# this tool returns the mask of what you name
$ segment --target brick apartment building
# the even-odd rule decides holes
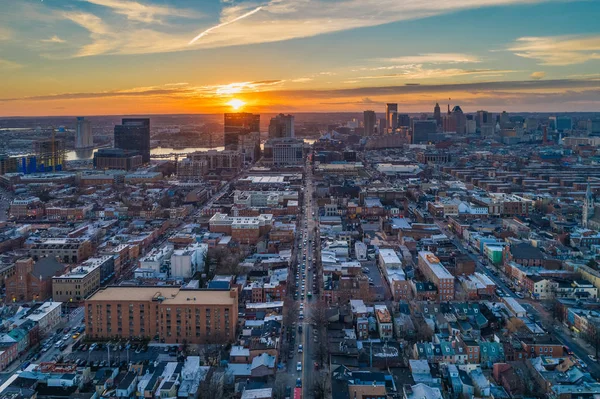
[[[214,343],[229,343],[235,340],[238,312],[238,289],[225,290],[211,289],[182,289],[178,287],[154,286],[129,287],[121,286],[111,286],[99,290],[85,301],[86,332],[90,338],[106,338],[119,337],[130,338],[139,337],[151,338],[158,337],[161,342],[173,344],[186,342],[191,344]]]
[[[209,228],[211,232],[231,235],[233,240],[243,244],[256,244],[264,235],[270,231],[273,225],[273,215],[269,214],[263,214],[256,217],[240,217],[230,216],[221,213],[217,213],[209,220]]]
[[[454,300],[454,277],[445,267],[433,253],[426,251],[420,251],[418,257],[418,267],[425,277],[431,282],[435,284],[438,289],[438,297],[440,301]]]
[[[18,220],[31,219],[38,219],[42,218],[45,214],[45,210],[44,205],[39,198],[35,197],[29,197],[27,198],[18,198],[13,200],[11,204],[9,209],[10,217]]]

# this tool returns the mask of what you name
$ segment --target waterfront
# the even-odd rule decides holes
[[[219,151],[224,149],[223,145],[216,147],[189,147],[183,148],[161,147],[151,148],[151,155],[185,154],[200,151],[217,150]],[[73,150],[65,152],[65,157],[66,161],[84,161],[93,159],[93,155],[99,148],[93,148],[91,149]],[[311,145],[316,141],[313,139],[304,139],[304,143]],[[261,148],[264,146],[261,142]]]

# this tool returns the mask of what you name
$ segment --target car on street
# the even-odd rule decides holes
[[[298,371],[302,371],[302,364],[301,362],[297,362],[296,370]]]
[[[518,292],[514,294],[519,298],[522,299],[524,298],[524,295],[522,293]]]
[[[303,345],[301,344],[299,345],[298,346],[298,353],[303,353]]]
[[[296,381],[296,386],[297,388],[301,388],[302,386],[302,382],[301,378],[297,378]]]
[[[597,362],[597,360],[596,356],[595,356],[591,354],[589,354],[588,357],[591,361],[596,362]]]
[[[587,369],[587,364],[582,361],[579,361],[579,364],[582,369]]]

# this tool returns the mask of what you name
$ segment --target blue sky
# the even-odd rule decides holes
[[[430,110],[436,101],[445,102],[449,96],[469,112],[482,107],[494,110],[569,111],[598,109],[600,95],[600,1],[533,0],[524,5],[522,0],[302,0],[228,1],[208,0],[19,0],[5,3],[0,18],[0,73],[7,78],[0,89],[0,115],[221,112],[232,98],[241,98],[249,109],[260,111],[337,111],[376,108],[389,101],[400,102],[407,111]],[[419,91],[404,87],[419,84]]]

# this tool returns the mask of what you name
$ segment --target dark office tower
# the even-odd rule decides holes
[[[224,144],[227,149],[237,149],[238,147],[239,138],[253,132],[260,132],[260,115],[257,115],[249,113],[224,113]]]
[[[119,149],[137,151],[141,154],[143,163],[147,163],[150,162],[150,122],[149,118],[124,118],[121,125],[116,125],[114,129],[114,147]]]
[[[493,122],[492,114],[487,111],[483,110],[478,110],[477,113],[476,124],[477,122],[477,127],[481,128],[483,126],[493,124],[494,120]]]
[[[440,126],[442,123],[441,111],[439,103],[436,103],[435,107],[434,108],[434,118],[438,126]]]
[[[398,104],[389,103],[387,104],[386,105],[386,124],[388,131],[395,129],[397,121],[395,116],[393,114],[397,114],[398,106]]]
[[[409,127],[410,125],[410,116],[407,114],[398,114],[397,119],[397,127]]]
[[[412,144],[426,144],[434,140],[437,130],[437,122],[433,120],[413,120],[412,127]]]
[[[270,139],[277,138],[295,138],[294,125],[294,116],[290,115],[279,114],[277,117],[271,118],[268,131]]]
[[[456,132],[460,134],[464,134],[466,131],[466,117],[461,108],[458,105],[453,108],[452,115],[454,117],[456,125]]]
[[[387,122],[385,118],[379,118],[377,126],[377,134],[380,135],[384,134],[387,128]]]
[[[373,110],[368,110],[364,112],[363,122],[364,126],[364,135],[366,136],[370,136],[374,134],[374,131],[376,123],[376,114]]]

